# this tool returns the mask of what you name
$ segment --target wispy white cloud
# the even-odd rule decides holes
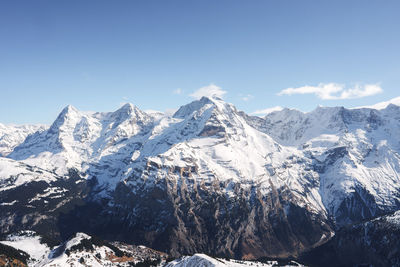
[[[357,85],[353,88],[351,88],[342,92],[340,96],[342,100],[343,99],[360,98],[375,95],[383,92],[383,89],[377,84],[368,84],[361,86],[362,85]]]
[[[281,96],[283,95],[306,94],[314,94],[321,99],[326,100],[351,99],[360,98],[375,95],[383,92],[383,90],[379,84],[364,84],[366,85],[356,84],[350,88],[346,88],[344,84],[330,83],[327,84],[321,83],[317,86],[306,86],[294,88],[289,88],[282,90],[277,94]]]
[[[251,115],[257,115],[262,116],[266,115],[275,111],[279,111],[283,109],[283,107],[279,106],[274,106],[276,107],[266,108],[268,109],[257,110],[251,113]]]
[[[184,93],[184,91],[180,88],[178,88],[174,90],[173,93],[173,94],[178,95],[180,95]]]
[[[254,96],[250,94],[246,94],[248,95],[241,95],[241,98],[242,100],[247,102],[248,101],[254,98]]]
[[[209,97],[217,97],[221,98],[228,92],[223,90],[222,89],[222,88],[214,84],[210,84],[210,85],[203,87],[202,87],[190,94],[190,96],[196,99],[199,99],[204,96]]]

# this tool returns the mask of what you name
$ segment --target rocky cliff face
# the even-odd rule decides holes
[[[400,266],[400,253],[399,249],[400,243],[400,214],[398,211],[392,214],[383,216],[364,222],[344,227],[338,231],[334,237],[327,243],[315,249],[305,253],[300,257],[303,262],[315,266],[394,266]]]
[[[287,258],[295,257],[327,242],[342,227],[388,213],[399,209],[400,171],[399,143],[396,137],[400,132],[400,107],[391,105],[382,110],[368,109],[321,108],[309,113],[286,109],[271,113],[266,118],[252,117],[236,110],[234,106],[216,98],[203,98],[182,107],[172,116],[152,116],[129,104],[112,113],[89,113],[81,112],[70,106],[64,109],[49,129],[30,136],[6,158],[0,158],[0,229],[2,233],[31,229],[41,233],[50,230],[50,235],[61,241],[78,231],[98,235],[111,240],[140,243],[169,253],[175,256],[200,252],[218,256],[252,259],[267,257]]]

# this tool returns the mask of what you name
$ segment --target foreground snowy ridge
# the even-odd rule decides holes
[[[6,241],[0,241],[0,243],[26,252],[30,257],[27,263],[28,266],[41,267],[86,266],[130,266],[142,263],[142,266],[189,267],[197,267],[201,266],[208,267],[222,267],[226,266],[235,267],[249,266],[270,267],[279,264],[275,261],[269,261],[265,263],[249,261],[227,260],[225,259],[213,258],[204,254],[196,254],[192,256],[186,256],[167,263],[167,255],[142,246],[135,247],[119,243],[114,243],[113,247],[108,247],[105,241],[103,245],[92,241],[92,237],[83,233],[78,233],[69,240],[58,246],[51,248],[41,240],[41,237],[35,233],[30,231],[26,231],[18,234],[8,236]],[[293,262],[284,266],[304,266],[297,263]],[[122,253],[122,255],[117,254]]]
[[[0,241],[0,243],[26,252],[29,256],[27,263],[28,266],[42,267],[54,266],[52,267],[75,266],[131,266],[138,263],[148,264],[150,266],[161,266],[165,264],[167,256],[166,254],[141,246],[135,246],[119,243],[110,244],[102,240],[96,239],[84,233],[78,233],[70,239],[60,245],[51,248],[44,242],[40,236],[33,232],[29,231],[25,231],[17,234],[8,236],[6,241]]]
[[[251,261],[233,260],[228,260],[220,258],[214,258],[204,254],[196,254],[192,256],[187,256],[180,259],[175,260],[165,265],[165,267],[224,267],[242,267],[246,266],[263,267],[267,267],[278,266],[278,262],[276,261],[269,261],[265,263]],[[305,266],[292,261],[290,264],[284,265],[279,265],[283,267],[285,266],[289,267],[290,266],[296,266],[300,267]]]

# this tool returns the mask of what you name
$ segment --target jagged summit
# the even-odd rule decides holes
[[[61,111],[61,115],[63,113],[75,112],[78,112],[78,109],[72,105],[70,104],[69,104]]]
[[[8,157],[18,160],[27,160],[32,164],[40,166],[45,163],[48,167],[52,166],[56,169],[58,174],[68,173],[68,169],[72,167],[81,169],[83,163],[98,162],[103,156],[114,153],[119,150],[121,145],[126,146],[129,141],[128,139],[141,134],[148,130],[148,126],[152,124],[153,119],[147,114],[143,112],[135,106],[131,104],[126,104],[114,112],[92,113],[82,112],[70,105],[63,109],[49,129],[27,139],[16,148]],[[129,154],[125,155],[122,154],[121,157],[129,157]]]
[[[126,110],[131,111],[135,109],[137,107],[133,104],[131,103],[125,103],[125,104],[121,106],[118,110]]]
[[[267,118],[275,116],[279,114],[278,116],[285,116],[282,114],[291,114],[289,113],[303,114],[305,115],[310,113],[314,113],[314,114],[322,112],[329,113],[341,111],[349,111],[349,112],[357,110],[360,112],[371,111],[372,110],[380,111],[384,111],[387,109],[395,109],[396,107],[400,107],[400,97],[396,97],[388,101],[381,102],[373,105],[367,106],[363,106],[348,108],[341,106],[334,106],[334,107],[318,105],[316,108],[310,111],[306,112],[293,108],[289,108],[285,107],[280,110],[276,110],[271,112],[266,115],[262,116],[262,118]],[[365,110],[361,111],[360,110]]]
[[[66,105],[68,106],[64,107],[57,117],[57,119],[55,121],[62,119],[64,119],[70,117],[78,116],[80,115],[80,111],[75,107],[71,105]]]
[[[225,102],[220,98],[216,97],[206,97],[204,96],[200,99],[192,102],[179,108],[172,117],[177,118],[185,118],[194,113],[192,112],[201,112],[206,110],[207,109],[217,109],[220,111],[227,111],[226,107],[231,106],[233,106],[232,105]]]
[[[56,119],[51,125],[49,130],[53,132],[55,132],[62,126],[66,124],[72,124],[74,123],[83,116],[78,109],[77,109],[71,105],[67,105],[59,114]]]
[[[66,115],[67,114],[71,114],[73,112],[79,112],[77,108],[70,104],[69,104],[63,108],[59,114],[58,117],[62,117]]]
[[[112,117],[117,118],[121,120],[127,119],[129,117],[138,117],[142,118],[146,116],[147,114],[134,105],[130,103],[126,103],[116,111],[112,112]]]

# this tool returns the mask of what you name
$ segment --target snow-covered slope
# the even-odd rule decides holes
[[[190,254],[198,252],[249,259],[271,256],[284,258],[296,255],[308,249],[322,244],[331,238],[339,227],[400,209],[400,107],[392,104],[380,110],[368,108],[355,109],[320,107],[309,113],[288,109],[273,112],[262,118],[248,115],[220,99],[204,97],[182,107],[171,116],[164,114],[148,114],[129,103],[114,112],[82,112],[71,106],[66,107],[48,129],[29,136],[5,158],[0,158],[0,225],[3,232],[19,225],[37,230],[51,228],[57,238],[80,231],[100,233],[121,240],[145,243],[176,255]],[[60,217],[69,224],[59,224]]]
[[[67,266],[72,264],[75,266],[94,266],[99,267],[107,265],[113,266],[114,265],[111,259],[114,253],[109,247],[105,246],[93,246],[90,242],[86,246],[86,242],[92,238],[86,234],[82,233],[77,233],[74,237],[63,244],[61,246],[57,247],[48,254],[45,260],[35,265],[38,266]],[[121,263],[121,266],[128,266],[128,264]]]
[[[28,135],[30,135],[36,132],[42,132],[48,127],[44,125],[5,125],[0,123],[0,156],[6,156],[13,151],[13,149],[24,141]]]
[[[9,246],[27,253],[30,257],[26,262],[28,266],[39,267],[88,266],[148,266],[181,267],[243,267],[247,266],[264,267],[278,266],[278,261],[269,261],[259,262],[255,261],[231,260],[220,258],[214,258],[204,254],[196,254],[192,256],[185,256],[169,262],[167,262],[168,254],[153,250],[144,246],[135,246],[117,242],[111,243],[92,237],[84,233],[77,233],[71,238],[60,245],[52,247],[45,243],[42,237],[31,231],[25,231],[7,236],[6,240],[0,242],[2,244]],[[305,266],[290,260],[285,265],[279,264],[280,266],[296,266],[300,267]]]
[[[340,223],[349,223],[389,211],[397,209],[400,201],[399,194],[399,160],[400,144],[397,137],[400,133],[400,107],[395,105],[388,105],[385,109],[377,110],[368,108],[354,109],[320,107],[311,112],[307,113],[286,109],[269,114],[262,120],[249,118],[253,126],[273,137],[278,143],[297,148],[314,161],[314,168],[319,172],[320,192],[324,205],[329,212],[335,216]]]
[[[137,170],[147,166],[157,166],[154,170],[150,169],[150,174],[143,173],[145,181],[159,177],[165,177],[172,168],[191,176],[185,179],[191,180],[195,183],[213,183],[217,181],[232,185],[221,189],[231,196],[235,195],[231,187],[237,183],[244,187],[250,187],[256,183],[263,195],[269,192],[272,184],[277,187],[288,186],[299,199],[298,204],[301,204],[303,197],[308,198],[303,202],[318,212],[324,209],[320,202],[318,189],[310,185],[304,192],[304,185],[314,182],[314,174],[303,169],[303,165],[293,169],[288,177],[285,173],[283,164],[293,158],[304,158],[303,154],[295,149],[279,145],[269,136],[250,126],[233,105],[226,103],[219,99],[202,98],[179,109],[172,118],[165,118],[153,129],[152,133],[143,145],[140,154],[132,164],[128,166],[127,176],[134,175],[126,180],[126,184],[135,187],[140,180],[137,176]],[[171,178],[182,179],[170,173]]]
[[[71,167],[88,174],[109,183],[116,183],[110,178],[117,176],[120,171],[124,169],[125,163],[140,146],[152,123],[152,117],[141,111],[132,104],[126,104],[115,112],[101,113],[93,113],[81,112],[71,106],[67,106],[60,114],[48,130],[30,136],[7,157],[35,166],[39,166],[51,170],[60,175],[65,175]]]
[[[187,256],[168,263],[165,267],[229,267],[242,267],[246,266],[263,267],[267,267],[278,266],[278,262],[276,261],[268,261],[264,263],[253,261],[246,261],[230,260],[219,258],[214,258],[204,254],[196,254],[192,256]],[[283,265],[279,265],[283,267],[285,266],[289,267],[290,266],[297,266],[299,267],[304,266],[295,262],[291,262],[291,263]]]
[[[160,266],[164,265],[167,258],[167,254],[153,250],[143,246],[136,246],[120,243],[114,243],[112,244],[97,238],[94,238],[84,233],[77,233],[71,238],[60,245],[52,247],[45,243],[42,237],[31,231],[24,231],[11,235],[7,236],[6,240],[0,242],[5,245],[9,246],[27,253],[30,257],[27,262],[28,266],[41,267],[86,266],[118,266],[122,267],[127,266],[135,266],[135,264],[142,264],[142,266]]]
[[[314,183],[315,175],[311,173],[304,178],[304,168],[293,169],[290,176],[281,176],[276,169],[280,169],[287,158],[303,158],[302,153],[294,149],[281,146],[266,134],[250,126],[233,105],[224,102],[220,99],[205,97],[180,108],[172,117],[164,117],[157,121],[131,104],[127,104],[115,112],[109,113],[89,113],[81,112],[71,106],[65,108],[48,130],[31,136],[10,154],[9,158],[31,165],[51,170],[59,175],[67,175],[69,168],[75,168],[89,178],[94,177],[102,183],[107,183],[107,191],[112,191],[114,186],[123,179],[133,186],[139,181],[128,177],[138,175],[137,170],[143,170],[150,164],[162,165],[165,171],[174,168],[197,171],[195,180],[211,183],[216,179],[226,182],[232,182],[250,186],[255,183],[262,185],[263,190],[269,191],[271,181],[276,187],[289,186],[303,204],[311,204],[311,208],[318,212],[323,209],[316,187],[308,187],[305,192],[304,184]],[[232,194],[232,190],[227,188],[227,193]],[[307,198],[303,201],[300,193]]]
[[[41,238],[32,231],[25,231],[20,233],[16,234],[9,235],[5,241],[0,241],[2,244],[10,246],[23,251],[27,253],[30,257],[28,264],[31,265],[36,265],[36,263],[45,261],[47,259],[47,255],[49,254],[51,250],[46,243],[41,242]]]
[[[17,161],[11,159],[0,157],[0,192],[2,191],[9,190],[33,181],[44,181],[49,182],[54,181],[59,177],[52,172],[37,166],[32,166],[27,164],[23,162]],[[0,205],[11,205],[8,203],[0,203]]]

